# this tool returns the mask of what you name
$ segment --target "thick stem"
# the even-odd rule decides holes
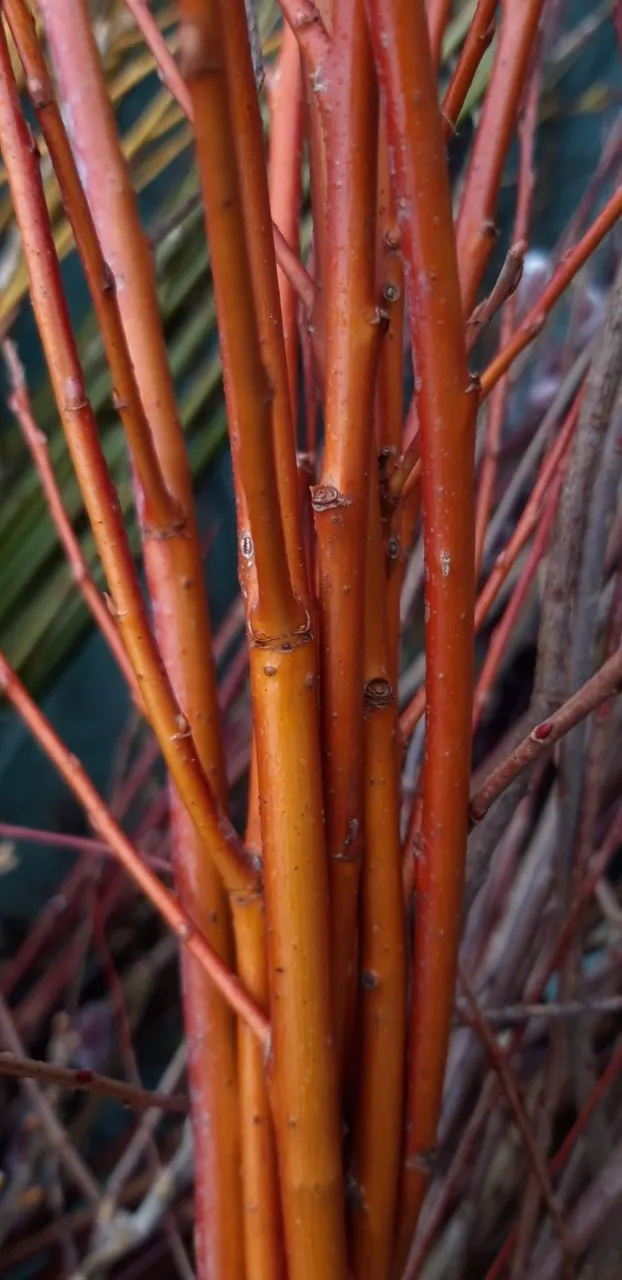
[[[267,1089],[264,1049],[241,1020],[238,1027],[238,1042],[243,1201],[247,1280],[285,1280],[286,1271],[274,1125]],[[267,1008],[269,999],[267,950],[264,904],[259,894],[252,898],[247,895],[239,899],[232,899],[240,981],[262,1008]],[[246,846],[261,857],[261,831],[256,748],[253,743],[250,772]]]
[[[469,384],[447,172],[433,66],[426,37],[426,21],[423,0],[368,0],[375,56],[385,101],[409,294],[411,338],[417,373],[417,408],[420,427],[426,564],[426,690],[428,703],[422,829],[422,855],[418,875],[418,908],[415,944],[406,1146],[395,1262],[396,1274],[404,1264],[430,1175],[452,1015],[466,848],[468,791],[470,771],[474,580],[473,489],[474,433],[477,393]]]
[[[239,511],[248,514],[247,618],[251,645],[251,684],[257,751],[269,949],[275,1120],[288,1268],[291,1280],[345,1280],[346,1266],[343,1188],[334,1055],[332,1049],[328,958],[326,865],[323,824],[315,650],[302,607],[291,586],[279,505],[267,383],[260,356],[260,337],[248,254],[231,116],[222,0],[185,0],[182,6],[182,45],[185,71],[194,106],[198,159],[203,183]]]
[[[360,743],[363,708],[363,642],[366,521],[373,418],[373,393],[380,334],[375,302],[375,226],[378,108],[374,71],[362,0],[336,0],[331,50],[323,62],[320,108],[325,126],[327,166],[327,239],[324,289],[326,325],[325,450],[321,480],[312,493],[318,548],[321,629],[324,766],[331,905],[331,953],[337,1050],[342,1061],[349,984],[351,980],[363,827],[362,796],[363,763]]]
[[[273,1060],[271,1065],[289,1280],[346,1280],[344,1205],[336,1067],[332,1032],[328,924],[328,891],[322,809],[322,785],[314,645],[300,644],[292,650],[253,648],[251,656],[252,684],[257,747],[268,932]]]
[[[471,154],[456,229],[456,239],[464,313],[467,317],[472,311],[489,256],[494,246],[496,233],[494,221],[504,165],[515,128],[523,89],[536,39],[544,0],[505,0],[495,57],[482,115]]]

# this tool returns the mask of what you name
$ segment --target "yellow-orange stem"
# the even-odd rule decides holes
[[[287,23],[284,27],[281,48],[270,86],[269,191],[272,217],[291,246],[298,250],[300,239],[300,224],[302,189],[302,167],[303,102],[301,73],[301,58],[295,37]],[[278,280],[283,331],[287,362],[292,420],[296,424],[298,416],[298,355],[299,351],[297,317],[298,301],[294,288],[279,267]]]
[[[250,666],[258,768],[268,931],[274,1109],[289,1280],[346,1280],[345,1226],[335,1062],[332,1046],[328,957],[328,914],[321,781],[315,650],[304,611],[291,586],[280,507],[266,377],[260,358],[260,335],[247,245],[230,105],[228,51],[223,24],[224,0],[182,0],[182,62],[193,101],[198,159],[204,191],[239,513],[248,512],[247,551],[253,570],[248,575],[247,623],[251,643]]]
[[[343,1056],[349,985],[353,974],[353,950],[362,844],[362,783],[363,647],[365,540],[373,417],[373,398],[380,332],[376,307],[375,268],[375,232],[378,101],[363,0],[335,0],[331,49],[322,66],[322,85],[318,92],[326,136],[327,174],[327,236],[324,290],[326,331],[325,449],[321,478],[312,495],[318,544],[324,768],[331,905],[331,946],[335,1031],[340,1062]]]
[[[259,346],[271,397],[273,447],[278,483],[278,493],[290,580],[297,597],[308,607],[308,589],[299,504],[294,430],[276,263],[274,252],[263,129],[249,40],[244,0],[230,0],[222,9],[224,42],[228,64],[236,70],[229,82],[232,124],[237,154],[243,219],[257,319]],[[270,502],[270,494],[266,493],[264,501]],[[248,512],[253,527],[253,515]]]

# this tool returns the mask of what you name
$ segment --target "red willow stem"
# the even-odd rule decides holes
[[[428,711],[423,791],[422,850],[415,943],[405,1158],[395,1261],[396,1272],[404,1265],[430,1176],[452,1018],[465,862],[471,745],[474,580],[473,475],[477,389],[469,380],[448,179],[434,73],[427,38],[423,0],[368,0],[374,51],[385,102],[410,306],[411,341],[417,374],[417,409],[420,426],[426,567],[426,680]]]
[[[478,0],[478,4],[458,60],[442,102],[443,129],[445,139],[447,142],[456,130],[459,116],[481,61],[492,40],[494,33],[494,19],[498,5],[498,0]]]
[[[564,1241],[564,1229],[560,1209],[554,1193],[548,1169],[524,1106],[516,1076],[509,1062],[503,1054],[480,1006],[466,972],[461,968],[460,983],[464,988],[470,1009],[472,1026],[481,1039],[493,1068],[498,1077],[522,1141],[532,1173],[537,1183],[560,1242]]]
[[[494,222],[503,169],[516,124],[522,93],[537,35],[544,0],[505,0],[494,62],[483,110],[470,158],[456,228],[456,242],[464,313],[468,316],[475,305],[477,294],[495,239]]]
[[[6,340],[3,349],[12,389],[7,403],[17,421],[38,473],[52,520],[76,583],[93,618],[103,635],[136,702],[140,706],[142,700],[132,665],[129,660],[116,623],[90,573],[79,542],[67,513],[49,455],[47,438],[38,426],[33,416],[23,368],[14,344]]]
[[[429,37],[432,59],[435,69],[440,65],[444,34],[450,18],[452,9],[452,0],[428,0],[427,8]]]
[[[0,1076],[31,1079],[58,1085],[63,1089],[89,1092],[118,1101],[123,1106],[144,1110],[154,1107],[171,1114],[187,1114],[188,1104],[186,1097],[151,1092],[132,1084],[101,1075],[88,1069],[75,1069],[29,1058],[19,1057],[2,1050],[0,1054]]]
[[[376,307],[375,248],[378,100],[363,0],[335,0],[331,46],[315,76],[316,94],[326,141],[326,188],[331,196],[327,208],[325,277],[322,284],[326,331],[325,438],[322,474],[312,496],[318,550],[325,797],[331,904],[331,949],[334,1014],[338,1061],[343,1068],[349,987],[353,977],[353,955],[363,830],[363,763],[360,743],[363,691],[365,555],[375,376],[381,332]]]
[[[622,680],[622,649],[619,649],[587,682],[550,717],[533,728],[530,733],[509,756],[492,772],[473,796],[471,802],[471,817],[473,822],[480,822],[494,801],[524,769],[528,767],[544,750],[548,750],[577,724],[619,691]]]
[[[523,570],[501,620],[492,635],[474,693],[473,732],[475,733],[502,660],[526,599],[531,588],[539,565],[544,555],[555,516],[564,473],[560,469],[555,477],[548,496],[544,512],[537,525],[532,546]]]
[[[11,840],[39,845],[47,845],[91,856],[115,857],[113,851],[106,843],[90,837],[67,834],[35,828],[18,824],[0,822],[0,840]],[[164,858],[151,855],[139,850],[143,861],[155,871],[166,874],[171,872],[170,863]],[[60,895],[63,900],[69,896],[71,891],[63,887]],[[84,864],[79,870],[79,880],[84,877]],[[70,881],[77,869],[68,876],[66,884]]]
[[[532,306],[507,344],[501,349],[482,375],[480,385],[482,399],[489,395],[492,389],[518,356],[540,333],[550,311],[584,264],[589,259],[605,236],[610,231],[622,214],[622,185],[612,195],[603,209],[576,246],[566,252],[539,298]]]
[[[479,481],[476,517],[476,574],[481,564],[484,543],[494,495],[500,444],[509,388],[509,381],[506,376],[494,389],[489,409],[484,453]],[[527,242],[534,182],[533,156],[537,126],[541,83],[540,63],[538,59],[531,74],[525,111],[519,128],[520,142],[520,158],[516,210],[512,238],[513,242]],[[519,296],[515,290],[504,309],[501,322],[499,345],[502,349],[511,338],[514,329]]]
[[[474,619],[475,634],[478,633],[518,556],[536,529],[548,491],[551,486],[569,448],[572,436],[576,427],[580,408],[581,397],[579,393],[544,463],[526,506],[508,544],[499,554],[489,576],[477,598]],[[405,739],[410,737],[426,708],[426,691],[424,686],[415,695],[400,717],[400,728]]]
[[[385,493],[386,485],[382,485],[387,510],[383,512],[383,532],[385,536],[385,557],[387,612],[387,635],[391,685],[397,691],[399,660],[400,597],[408,550],[403,544],[404,508],[394,496],[391,483],[395,477],[394,468],[403,464],[403,355],[405,300],[404,270],[400,250],[400,234],[391,180],[391,170],[385,111],[381,108],[379,135],[376,268],[377,290],[388,316],[388,326],[382,341],[378,362],[375,398],[375,442],[379,454],[384,456],[389,493]],[[372,459],[372,476],[374,480],[377,463]]]
[[[139,889],[143,892],[180,941],[196,959],[203,970],[233,1009],[245,1020],[264,1044],[268,1041],[270,1028],[266,1017],[248,996],[235,976],[230,972],[184,912],[174,896],[148,867],[114,819],[80,763],[65,746],[17,677],[4,655],[0,653],[0,687],[23,720],[42,749],[55,766],[85,810],[95,829],[112,850],[121,865]]]

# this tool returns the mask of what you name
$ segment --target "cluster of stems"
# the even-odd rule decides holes
[[[239,573],[245,613],[252,711],[248,818],[241,836],[230,819],[214,656],[190,471],[158,309],[152,260],[120,143],[86,1],[38,0],[43,46],[25,0],[4,0],[0,28],[0,141],[50,381],[107,582],[107,613],[82,563],[31,411],[18,357],[8,350],[13,406],[39,468],[68,557],[169,770],[174,895],[138,853],[2,657],[0,684],[86,809],[91,825],[179,937],[195,1169],[196,1267],[204,1280],[400,1280],[432,1176],[454,1004],[468,831],[520,771],[614,692],[622,678],[619,654],[568,705],[537,726],[470,799],[472,738],[503,644],[492,652],[473,700],[473,642],[520,553],[543,521],[546,541],[580,409],[581,389],[549,451],[528,507],[476,600],[476,585],[492,504],[506,370],[541,328],[551,307],[622,210],[619,190],[560,266],[533,310],[517,324],[507,311],[500,351],[480,380],[468,369],[473,336],[514,290],[528,228],[528,203],[518,218],[514,267],[476,316],[505,160],[526,88],[532,145],[539,88],[532,71],[543,0],[507,0],[501,9],[494,67],[457,214],[453,211],[445,148],[491,34],[498,5],[481,0],[443,102],[438,98],[437,65],[451,6],[444,1],[284,0],[281,48],[267,81],[271,144],[266,148],[245,0],[179,0],[179,61],[175,64],[145,4],[129,5],[166,83],[192,123],[213,280],[236,497]],[[46,208],[37,151],[14,78],[7,32],[17,52],[44,146],[58,183],[97,318],[131,459],[147,589],[146,603],[85,387]],[[422,512],[425,566],[425,685],[399,716],[400,590]],[[401,784],[404,750],[425,707],[425,744],[421,776],[404,839]],[[479,503],[476,552],[475,428],[480,403],[499,384]],[[310,169],[312,245],[305,263],[300,255],[303,154]],[[414,398],[404,410],[404,349],[414,368]],[[544,549],[541,536],[523,580],[528,585]],[[545,1198],[549,1174],[538,1164]]]

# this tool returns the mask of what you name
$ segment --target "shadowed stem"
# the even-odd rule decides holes
[[[427,39],[423,0],[368,0],[374,51],[385,102],[409,296],[411,339],[417,379],[417,410],[420,427],[426,568],[426,689],[428,710],[423,789],[422,854],[418,867],[406,1139],[394,1274],[404,1266],[431,1172],[451,1024],[465,862],[471,743],[474,569],[473,488],[474,438],[477,392],[469,383],[448,181],[434,71]]]

